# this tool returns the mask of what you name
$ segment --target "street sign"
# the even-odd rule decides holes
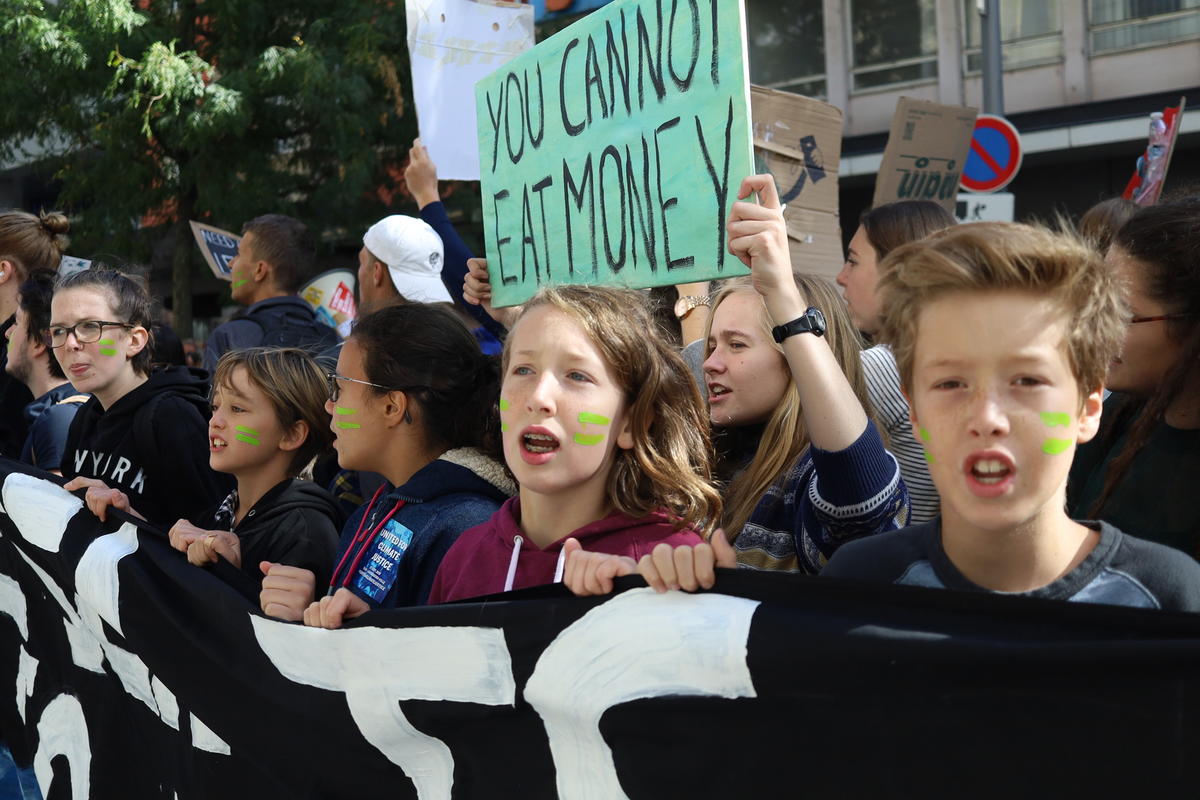
[[[1005,187],[1015,176],[1023,162],[1019,135],[1015,127],[1005,118],[981,113],[977,118],[966,162],[961,177],[961,188],[975,192],[993,192]]]
[[[997,192],[989,194],[958,193],[954,215],[959,223],[984,221],[991,222],[1014,222],[1014,194],[1007,192]]]

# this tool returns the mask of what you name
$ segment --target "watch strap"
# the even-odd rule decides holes
[[[812,333],[817,336],[822,336],[825,331],[824,317],[818,309],[810,306],[801,316],[782,325],[776,326],[772,329],[772,336],[777,343],[781,343],[791,336],[802,333]]]

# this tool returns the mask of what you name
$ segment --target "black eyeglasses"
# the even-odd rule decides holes
[[[126,329],[131,329],[137,326],[122,322],[98,320],[83,320],[72,326],[52,326],[47,331],[51,348],[57,348],[66,344],[68,336],[73,334],[78,342],[83,344],[99,341],[105,327],[120,327]]]
[[[1190,315],[1184,313],[1175,313],[1171,314],[1150,316],[1134,316],[1129,319],[1129,323],[1133,324],[1167,320],[1184,318]]]

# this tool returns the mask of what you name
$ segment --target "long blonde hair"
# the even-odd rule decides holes
[[[810,444],[795,380],[789,382],[780,402],[768,420],[754,456],[748,466],[728,484],[724,496],[723,528],[731,542],[735,539],[768,489],[785,475]],[[860,359],[862,340],[851,320],[842,299],[829,281],[813,275],[795,274],[796,284],[809,304],[821,310],[827,321],[826,339],[868,417],[871,409]],[[711,324],[717,308],[726,299],[736,293],[757,293],[749,278],[737,278],[726,283],[713,302],[706,329],[706,357],[711,354]],[[782,347],[773,341],[771,334],[772,323],[761,297],[759,323],[766,339],[783,355]]]
[[[564,313],[579,325],[603,357],[625,394],[634,447],[630,450],[618,449],[605,491],[611,506],[632,517],[641,517],[655,511],[667,510],[683,525],[688,525],[707,535],[721,517],[722,501],[712,482],[712,448],[704,403],[693,378],[677,349],[668,344],[656,328],[644,297],[636,291],[599,286],[562,286],[542,289],[524,307],[523,316],[535,307],[548,306]],[[514,337],[510,334],[502,359],[507,372],[509,349]]]

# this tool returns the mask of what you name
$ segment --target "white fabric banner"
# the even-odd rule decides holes
[[[439,179],[479,180],[480,174],[474,86],[477,82],[517,55],[531,48],[534,42],[534,6],[500,0],[406,0],[408,39],[414,89],[421,139],[437,167]]]

